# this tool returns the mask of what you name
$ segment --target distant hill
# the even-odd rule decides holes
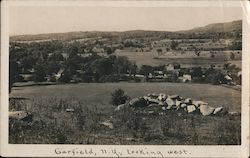
[[[236,21],[229,22],[223,23],[216,23],[207,25],[203,27],[198,27],[190,30],[178,31],[180,33],[209,33],[226,32],[236,32],[240,31],[241,33],[242,29],[242,20],[238,20]]]
[[[24,35],[12,36],[10,37],[10,41],[24,41],[45,40],[69,40],[86,38],[101,37],[106,38],[110,37],[115,38],[138,38],[151,37],[162,38],[166,37],[171,38],[180,38],[183,36],[181,35],[186,35],[195,33],[204,34],[222,32],[241,32],[242,30],[242,22],[243,21],[239,20],[238,21],[234,21],[225,23],[220,23],[210,24],[206,26],[202,27],[195,28],[190,30],[178,31],[174,32],[166,31],[156,31],[136,30],[120,32],[108,32],[96,31],[84,32],[80,31],[76,32],[58,33],[39,34],[35,35]]]
[[[153,31],[135,30],[131,30],[133,31],[115,32],[105,32],[99,31],[81,32],[82,31],[77,32],[57,33],[40,34],[34,35],[24,35],[12,36],[10,37],[10,41],[25,41],[44,40],[69,40],[87,38],[101,37],[106,38],[119,38],[117,37],[124,38],[138,38],[151,37],[168,36],[172,36],[176,34],[174,32],[162,31]]]

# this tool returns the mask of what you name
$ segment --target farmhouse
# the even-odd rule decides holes
[[[163,80],[167,79],[167,75],[166,73],[165,75],[163,71],[153,71],[153,73],[149,73],[148,76],[149,81],[165,81]]]
[[[184,74],[184,75],[177,78],[183,82],[190,82],[192,80],[192,76],[189,74]]]

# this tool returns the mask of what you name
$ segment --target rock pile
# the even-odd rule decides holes
[[[154,109],[154,107],[157,107],[157,109],[161,109],[161,111],[159,114],[164,111],[170,111],[168,110],[174,111],[178,111],[185,112],[189,114],[199,114],[204,116],[213,115],[213,116],[224,115],[228,113],[227,109],[226,109],[222,107],[213,107],[211,106],[207,103],[203,101],[198,101],[194,100],[191,98],[185,98],[181,97],[178,95],[167,95],[163,93],[158,94],[154,93],[145,96],[131,99],[128,103],[124,104],[122,104],[116,107],[115,111],[118,111],[126,107],[129,107],[137,109],[140,108],[150,108]],[[148,111],[148,113],[153,113],[156,111]]]

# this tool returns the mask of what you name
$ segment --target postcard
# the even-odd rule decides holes
[[[37,1],[15,1],[9,0],[1,3],[1,121],[1,156],[10,157],[165,157],[249,157],[249,149],[249,27],[250,5],[249,1],[178,1],[136,1],[132,0],[126,1]]]

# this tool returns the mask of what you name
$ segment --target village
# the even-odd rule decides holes
[[[41,46],[52,47],[59,47],[50,53],[41,51],[36,54],[31,51],[32,57],[26,58],[25,55],[21,58],[15,60],[19,68],[18,75],[15,82],[65,82],[69,83],[86,82],[115,82],[124,81],[147,82],[182,82],[205,83],[235,85],[241,85],[241,65],[233,63],[241,60],[241,40],[227,39],[168,39],[162,38],[157,40],[152,38],[128,38],[117,40],[111,38],[98,37],[94,38],[90,38],[73,40],[61,42],[62,41],[44,41],[22,42],[18,41],[11,43],[11,50],[18,52],[28,46],[32,48]],[[110,72],[103,75],[110,79],[99,80],[95,75],[97,70],[90,70],[89,66],[93,62],[98,59],[107,60],[113,58],[121,59],[127,63],[122,70]],[[152,59],[162,61],[159,65],[147,63],[138,65],[136,61],[130,60],[130,56],[142,56],[142,62],[144,57],[149,54]],[[178,62],[178,59],[186,59],[192,61],[203,59],[207,60],[206,65],[188,64]],[[46,60],[48,68],[36,68],[32,65],[22,62],[29,62],[34,63],[39,61],[44,63]],[[102,66],[112,69],[112,66],[107,63]],[[164,59],[170,60],[164,63]],[[68,49],[63,48],[64,44]],[[85,61],[88,61],[88,65],[86,65]],[[113,60],[110,64],[114,65]],[[212,61],[218,61],[216,64]],[[86,73],[88,78],[86,81]],[[23,53],[27,55],[28,53]],[[72,71],[67,73],[67,71]]]

